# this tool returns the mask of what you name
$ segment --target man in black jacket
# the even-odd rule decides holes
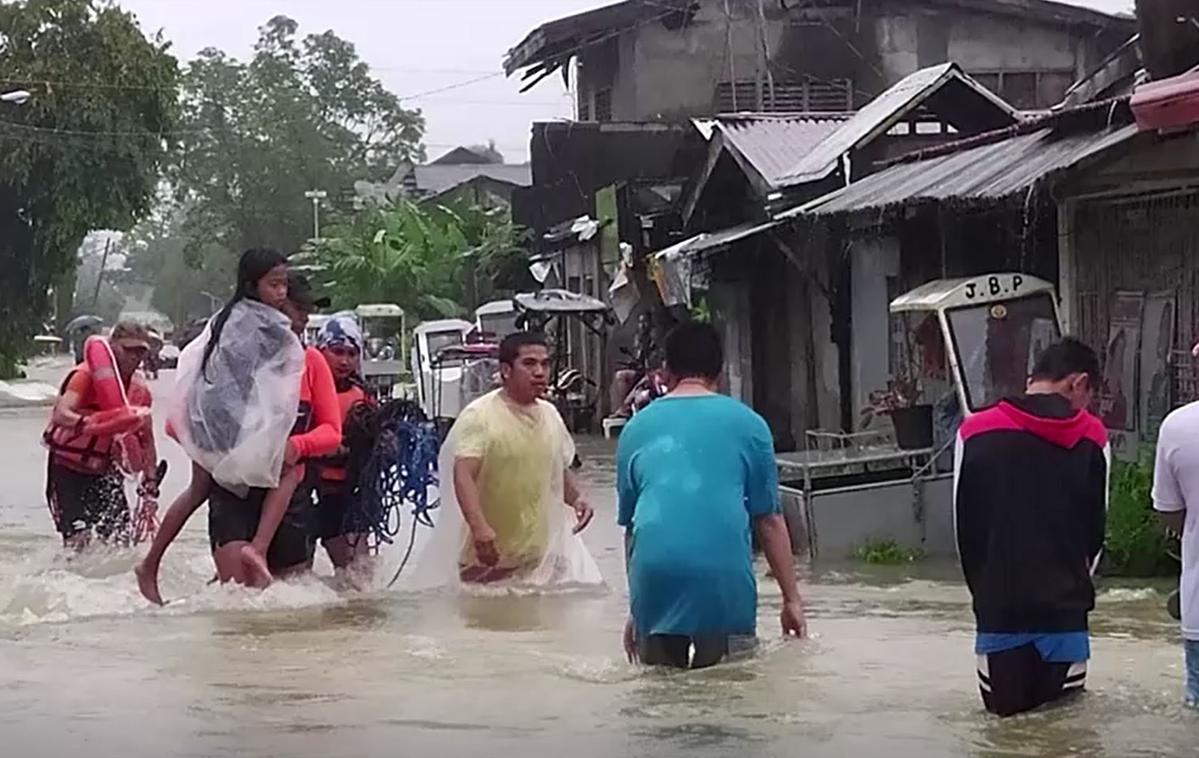
[[[1091,575],[1104,542],[1109,452],[1104,425],[1087,410],[1099,385],[1099,362],[1094,350],[1069,337],[1046,349],[1036,362],[1024,395],[1005,400],[967,419],[960,428],[955,466],[955,514],[960,561],[974,602],[979,686],[986,709],[1006,717],[1083,690],[1089,656],[1088,614],[1095,605]]]

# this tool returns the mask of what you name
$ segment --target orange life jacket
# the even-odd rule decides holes
[[[103,474],[111,468],[117,454],[114,437],[110,435],[99,435],[74,428],[55,424],[52,418],[43,435],[43,441],[49,449],[53,462],[76,472],[92,475]],[[151,406],[151,395],[148,387],[135,374],[126,390],[130,405],[147,407]],[[99,412],[101,408],[93,390],[89,388],[76,412],[83,416]],[[81,371],[90,375],[87,364],[80,364],[71,371],[60,386],[59,395],[63,395],[73,376]]]
[[[348,474],[346,468],[347,462],[347,456],[325,456],[319,466],[321,481],[333,484],[343,483],[347,480]],[[345,391],[339,391],[337,395],[343,424],[352,408],[361,403],[369,402],[368,396],[362,388],[355,384],[351,384]]]

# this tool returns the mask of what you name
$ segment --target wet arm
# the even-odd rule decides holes
[[[52,422],[57,426],[69,428],[77,427],[86,415],[79,411],[83,398],[90,388],[90,376],[80,371],[74,371],[66,382],[62,393],[56,402],[52,412]]]
[[[291,437],[290,443],[295,449],[300,459],[319,457],[336,452],[342,441],[342,419],[334,379],[326,361],[318,355],[315,359],[308,359],[306,371],[310,374],[312,395],[313,419],[313,427],[309,432]]]
[[[783,514],[771,514],[755,518],[755,526],[760,543],[773,575],[778,584],[785,603],[801,601],[795,576],[795,567],[789,533]]]
[[[1182,535],[1185,523],[1186,511],[1182,510],[1180,511],[1165,512],[1159,511],[1157,514],[1161,523],[1171,534],[1178,535]]]
[[[477,458],[459,458],[454,461],[453,480],[458,503],[464,519],[473,534],[485,533],[491,529],[483,513],[478,482],[482,460]]]
[[[156,438],[154,433],[152,420],[147,417],[145,425],[139,433],[139,435],[145,454],[145,463],[147,468],[143,471],[144,481],[154,479],[157,473],[158,457],[156,446]]]
[[[579,500],[582,496],[582,492],[576,474],[569,468],[564,470],[564,500],[567,505],[573,507]]]
[[[74,428],[81,424],[85,416],[78,411],[81,401],[81,394],[69,388],[57,400],[52,412],[52,422],[59,427]]]

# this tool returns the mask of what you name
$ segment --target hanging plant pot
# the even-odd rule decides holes
[[[890,412],[892,422],[898,447],[905,450],[914,450],[931,448],[933,444],[933,421],[931,405],[915,405],[910,407],[895,409]]]

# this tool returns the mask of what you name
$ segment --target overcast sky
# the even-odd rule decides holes
[[[526,160],[530,122],[570,116],[573,109],[560,77],[549,78],[528,93],[519,94],[519,77],[509,80],[501,75],[503,54],[543,21],[610,4],[611,0],[118,0],[120,5],[136,14],[146,32],[162,30],[174,45],[174,53],[184,62],[205,47],[216,47],[243,59],[250,55],[258,27],[274,15],[285,14],[299,21],[301,34],[331,30],[356,44],[359,53],[392,92],[406,99],[406,106],[422,108],[427,121],[426,145],[431,159],[459,144],[481,143],[493,138],[509,161]],[[1132,0],[1069,0],[1074,4],[1112,12],[1131,9]],[[429,95],[420,94],[452,85],[453,90]]]

